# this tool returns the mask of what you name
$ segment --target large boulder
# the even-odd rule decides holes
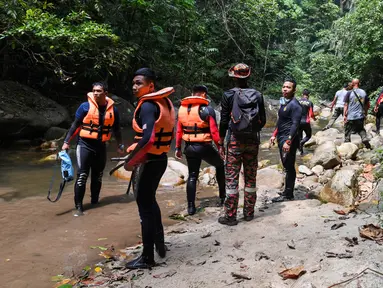
[[[50,127],[63,125],[68,126],[71,120],[66,109],[54,101],[44,96],[37,91],[31,88],[16,82],[8,81],[0,81],[0,127],[2,127],[2,132],[0,135],[0,139],[31,139],[43,136]]]
[[[327,108],[324,108],[321,110],[320,117],[326,119],[330,118],[332,114],[331,109],[326,107]]]
[[[315,134],[316,143],[317,145],[321,145],[323,143],[328,141],[337,142],[337,140],[343,140],[343,134],[341,134],[338,130],[334,128],[331,128],[324,131],[320,131]]]
[[[376,149],[377,148],[381,148],[383,145],[383,140],[379,135],[374,137],[370,140],[370,143],[372,147],[372,148]]]
[[[65,129],[58,127],[51,127],[45,132],[44,137],[45,140],[48,141],[62,139],[65,135],[67,133],[67,129]]]
[[[265,127],[268,128],[272,127],[271,128],[275,127],[277,120],[278,117],[279,101],[274,101],[270,99],[265,99],[265,103],[266,119],[266,123]]]
[[[321,108],[319,106],[315,105],[314,106],[313,112],[315,116],[316,116],[320,115],[321,111]]]
[[[317,165],[321,165],[322,166],[326,169],[331,169],[340,164],[341,163],[341,159],[338,155],[337,150],[335,144],[331,141],[327,141],[317,147],[311,160],[310,161],[310,167],[313,167]]]
[[[324,201],[339,204],[345,206],[349,206],[354,204],[356,196],[358,195],[358,173],[360,172],[355,169],[343,168],[336,172],[336,173],[332,180],[331,180],[325,185],[320,194],[320,198]]]
[[[358,146],[353,143],[344,143],[337,147],[337,150],[342,159],[356,159],[357,154],[359,149]]]
[[[257,187],[262,187],[266,189],[279,189],[283,187],[284,181],[284,175],[279,171],[270,167],[265,168],[257,171]]]
[[[120,118],[120,123],[122,127],[130,126],[132,122],[135,109],[131,103],[129,101],[122,98],[116,95],[110,95],[111,99],[115,102],[115,107],[118,109]]]

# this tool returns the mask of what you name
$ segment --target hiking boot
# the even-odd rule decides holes
[[[188,214],[190,215],[194,215],[196,213],[196,209],[195,204],[194,202],[188,202]]]
[[[82,216],[84,215],[83,210],[82,208],[76,208],[75,212],[74,212],[73,216],[77,217]]]
[[[94,205],[99,204],[99,199],[98,198],[96,199],[91,199],[91,204]]]
[[[233,218],[229,218],[225,216],[221,216],[223,217],[219,217],[218,222],[221,224],[230,226],[234,226],[238,224],[238,223],[237,219]]]
[[[127,263],[125,266],[128,269],[150,269],[155,266],[155,262],[153,259],[149,259],[149,257],[142,255],[137,258]]]
[[[367,149],[372,149],[371,145],[368,140],[365,140],[361,142],[364,144]]]
[[[161,258],[165,258],[167,250],[167,246],[162,242],[163,243],[155,243],[155,249],[157,253]]]
[[[254,218],[254,214],[250,214],[252,215],[244,215],[244,220],[248,222],[249,221],[253,220]]]
[[[272,201],[274,203],[287,201],[291,201],[294,200],[294,196],[287,196],[283,194],[278,197],[273,198]]]

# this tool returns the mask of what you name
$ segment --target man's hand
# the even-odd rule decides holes
[[[64,143],[62,147],[62,150],[69,150],[70,146],[68,143]]]
[[[287,143],[287,140],[283,145],[282,150],[285,152],[289,152],[290,150],[290,144]]]
[[[270,145],[275,145],[275,141],[276,137],[274,136],[272,136],[269,141],[270,143]]]
[[[182,152],[180,148],[178,148],[177,150],[176,148],[175,154],[175,158],[179,160],[183,159],[182,158]]]
[[[347,123],[347,116],[344,116],[344,123]]]

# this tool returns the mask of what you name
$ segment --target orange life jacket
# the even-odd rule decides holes
[[[127,148],[127,152],[129,153],[134,150],[136,146],[138,141],[142,139],[143,133],[142,127],[140,127],[137,121],[139,114],[140,108],[145,101],[150,101],[155,103],[158,107],[160,111],[159,116],[155,123],[154,130],[155,128],[155,140],[153,145],[147,153],[158,155],[169,152],[172,139],[174,138],[175,116],[174,108],[172,102],[167,97],[175,91],[172,87],[168,87],[159,91],[145,95],[139,98],[139,101],[134,114],[132,126],[136,133],[135,138],[134,136],[135,143]]]
[[[190,96],[182,99],[178,114],[178,120],[182,124],[183,132],[182,139],[187,142],[211,142],[212,138],[210,132],[209,123],[201,119],[199,113],[201,105],[208,105],[210,101],[203,97],[197,96]]]
[[[83,121],[79,136],[83,138],[95,139],[99,139],[99,134],[101,131],[101,138],[102,142],[110,140],[112,127],[114,123],[114,110],[113,106],[114,102],[113,100],[107,97],[107,105],[104,116],[104,121],[100,126],[99,119],[99,108],[94,98],[93,93],[87,93],[89,105],[89,110]]]

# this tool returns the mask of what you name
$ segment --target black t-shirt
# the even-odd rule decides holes
[[[291,140],[297,135],[298,130],[302,114],[302,107],[294,96],[287,104],[281,106],[278,113],[278,120],[277,125],[278,131],[277,135],[278,141],[282,141]]]

